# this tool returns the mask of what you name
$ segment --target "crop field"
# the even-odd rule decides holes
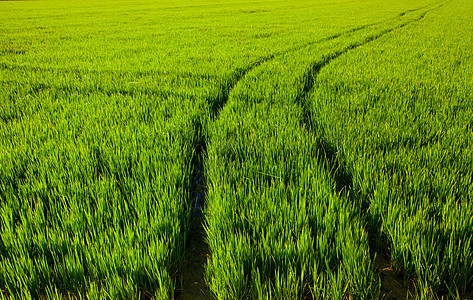
[[[473,0],[299,0],[277,1],[128,0],[0,1],[0,299],[473,299]]]

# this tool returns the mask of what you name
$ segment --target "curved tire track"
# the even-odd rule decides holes
[[[424,12],[418,17],[410,21],[402,23],[395,27],[383,30],[376,34],[369,36],[358,42],[353,43],[340,50],[326,56],[321,60],[313,63],[305,74],[303,87],[297,97],[297,103],[303,109],[305,126],[309,131],[313,131],[315,127],[323,132],[323,125],[314,123],[312,119],[309,107],[308,94],[313,90],[316,83],[318,75],[324,67],[328,66],[331,62],[345,54],[359,47],[370,43],[390,33],[406,26],[421,21],[428,13],[440,8],[450,1],[447,1]],[[361,201],[363,206],[363,210],[369,209],[369,203],[358,194],[353,188],[353,177],[344,165],[344,163],[338,155],[338,149],[330,143],[326,141],[322,132],[322,138],[320,143],[317,147],[323,155],[322,157],[327,163],[327,170],[334,180],[338,193],[344,193],[348,192],[348,197],[353,201]],[[388,295],[395,295],[399,297],[410,294],[410,290],[399,284],[396,285],[397,279],[390,268],[389,264],[378,251],[372,250],[372,258],[375,266],[378,270],[381,282],[381,290]],[[370,236],[374,234],[368,230]],[[396,299],[396,297],[387,297]]]
[[[201,208],[205,203],[206,184],[203,171],[204,167],[203,163],[207,145],[203,132],[203,123],[197,123],[195,130],[198,138],[195,147],[195,155],[192,162],[193,175],[192,175],[193,189],[190,194],[193,199],[192,207],[194,214],[188,240],[188,247],[194,257],[204,258],[210,253],[205,241],[205,233],[202,224]],[[292,53],[317,44],[337,39],[383,23],[403,17],[410,13],[418,11],[429,6],[404,11],[395,17],[346,30],[336,34],[282,51],[277,52],[261,58],[245,67],[236,69],[233,73],[219,84],[217,96],[207,100],[210,104],[210,115],[212,120],[218,119],[220,112],[226,105],[230,95],[239,81],[243,79],[247,74],[265,63],[287,54]],[[396,27],[381,31],[377,34],[370,36],[359,42],[351,44],[341,50],[326,56],[322,60],[312,64],[304,77],[304,84],[302,89],[296,97],[296,104],[301,105],[303,109],[306,123],[311,131],[312,123],[306,101],[307,94],[312,90],[319,72],[333,60],[355,48],[364,45],[408,24],[418,21],[424,17],[428,10],[418,18],[404,23]],[[191,286],[190,290],[182,290],[179,299],[196,299],[208,294],[207,286],[203,283],[204,271],[202,266],[202,274],[197,274],[185,268],[181,270],[183,281],[191,281],[195,283],[192,288],[192,284],[183,283],[181,288]],[[334,163],[336,159],[336,149],[331,149],[329,145],[323,141],[318,147],[324,150],[327,159],[332,167],[330,173],[336,176],[337,190],[341,191],[347,186],[351,188],[351,176],[345,173],[345,169]],[[191,262],[187,265],[188,269],[195,269],[197,264]]]
[[[218,95],[215,99],[210,99],[212,111],[212,115],[216,117],[221,109],[225,106],[231,92],[239,81],[243,79],[247,74],[263,64],[290,53],[296,52],[303,49],[320,43],[334,40],[340,37],[355,33],[364,29],[385,23],[389,21],[404,17],[409,14],[423,9],[433,4],[430,4],[419,8],[407,10],[400,13],[395,17],[349,29],[329,36],[284,50],[276,52],[258,59],[247,66],[242,68],[237,68],[229,77],[224,79],[219,85]],[[326,57],[322,63],[316,63],[310,67],[308,76],[318,73],[322,67],[326,65],[332,60],[354,48],[361,46],[382,36],[394,30],[419,20],[424,17],[425,14],[432,10],[430,10],[421,14],[421,17],[404,23],[400,26],[383,31],[377,35],[368,38],[368,40],[363,42],[348,46],[347,48]],[[313,82],[310,84],[304,85],[303,96],[313,87]],[[438,8],[444,4],[434,8],[434,9]]]
[[[304,116],[304,123],[309,130],[312,130],[315,125],[312,119],[307,98],[308,93],[313,90],[318,75],[324,67],[328,66],[331,62],[345,54],[357,48],[368,44],[394,31],[402,28],[406,26],[417,22],[421,20],[430,12],[440,8],[448,2],[445,2],[424,12],[418,17],[412,20],[403,23],[391,28],[385,29],[377,33],[364,38],[363,40],[350,44],[342,49],[325,56],[319,61],[314,62],[308,69],[306,73],[303,77],[303,87],[296,97],[296,103],[302,107]],[[317,146],[322,150],[331,169],[330,172],[336,181],[337,189],[340,192],[348,190],[352,190],[352,176],[342,165],[337,158],[338,150],[322,138],[321,144]]]

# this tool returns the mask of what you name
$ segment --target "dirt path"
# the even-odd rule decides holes
[[[186,257],[181,274],[182,278],[182,289],[181,294],[176,298],[182,300],[191,300],[210,299],[209,292],[204,280],[204,274],[205,270],[204,267],[209,253],[207,244],[205,242],[205,233],[202,224],[202,217],[196,217],[193,221],[191,232],[189,232],[188,244],[185,257]]]
[[[375,259],[375,265],[378,269],[380,273],[381,285],[380,295],[382,299],[391,300],[401,300],[408,299],[408,295],[409,293],[409,298],[413,298],[410,290],[403,284],[403,280],[396,275],[389,261],[380,255]]]

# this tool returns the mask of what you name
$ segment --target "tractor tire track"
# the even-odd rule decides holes
[[[248,73],[265,63],[288,54],[296,52],[308,47],[325,42],[331,41],[343,36],[350,34],[355,33],[364,29],[383,24],[383,23],[403,17],[410,13],[416,12],[425,8],[431,5],[431,4],[419,8],[407,10],[400,13],[395,17],[349,29],[317,40],[309,42],[281,51],[275,52],[269,55],[262,57],[251,63],[247,66],[242,68],[238,68],[227,78],[220,82],[218,90],[218,96],[215,98],[209,98],[208,101],[213,104],[211,106],[211,111],[215,119],[220,111],[225,106],[231,92],[239,81],[243,79]],[[323,65],[320,66],[319,69],[332,60],[358,46],[356,45],[346,51],[342,51],[335,56],[329,56]],[[373,39],[373,40],[387,33],[387,32],[381,32],[380,35]],[[309,91],[305,88],[312,88],[304,86],[305,94]],[[417,20],[412,20],[414,21],[406,22],[404,26]],[[396,29],[397,28],[392,28],[389,32]]]
[[[423,19],[427,13],[440,8],[447,2],[424,12],[418,17],[412,20],[403,23],[391,28],[385,29],[375,34],[368,36],[361,40],[348,45],[342,49],[334,52],[325,56],[320,60],[313,63],[308,69],[303,77],[303,86],[296,98],[296,103],[302,107],[304,118],[303,122],[306,128],[313,130],[315,125],[321,125],[319,124],[314,124],[310,111],[309,102],[307,98],[308,94],[312,91],[317,81],[318,75],[324,67],[328,66],[331,62],[355,49],[366,45],[394,31],[402,28],[406,26],[417,22]],[[336,181],[338,192],[352,190],[352,177],[346,169],[340,163],[337,158],[338,150],[323,139],[318,146],[322,151],[331,168],[330,172]],[[323,132],[323,128],[320,128]]]
[[[314,62],[307,70],[303,80],[303,87],[297,97],[295,102],[302,108],[304,118],[303,122],[308,131],[322,131],[322,139],[317,147],[322,155],[321,159],[326,162],[327,171],[335,181],[337,191],[341,194],[347,194],[351,201],[362,201],[362,211],[367,211],[369,204],[367,199],[361,199],[361,195],[358,194],[353,187],[353,178],[349,171],[344,165],[343,158],[338,156],[339,149],[324,138],[323,129],[323,124],[317,124],[312,120],[312,116],[310,112],[308,95],[314,88],[319,74],[324,67],[328,66],[331,62],[357,48],[368,44],[390,33],[409,25],[414,24],[422,20],[428,13],[440,8],[450,1],[447,1],[422,13],[416,18],[367,37],[360,41],[351,44],[338,51],[323,57],[324,59]],[[386,258],[386,253],[382,253],[372,248],[371,251],[374,266],[378,271],[381,283],[381,291],[387,299],[406,299],[406,297],[413,295],[413,291],[401,284],[402,279],[397,278],[389,262]],[[368,235],[373,235],[379,233],[374,233],[367,229]]]
[[[207,142],[204,134],[205,128],[201,122],[195,125],[195,131],[198,138],[195,146],[195,152],[192,164],[192,186],[190,194],[192,200],[192,218],[186,248],[185,263],[180,273],[181,279],[181,288],[177,290],[177,299],[208,299],[210,294],[204,280],[204,265],[210,253],[206,241],[205,230],[203,224],[202,208],[205,204],[205,200],[207,189],[206,179],[204,175],[204,159],[207,149]],[[217,96],[207,99],[210,106],[210,119],[214,121],[219,118],[220,113],[227,103],[231,93],[237,84],[249,73],[265,63],[286,55],[320,43],[331,41],[392,20],[403,17],[409,13],[418,11],[428,6],[402,12],[396,17],[346,30],[327,37],[262,57],[243,68],[237,68],[231,75],[220,82],[217,91]],[[305,103],[307,95],[313,88],[318,73],[333,60],[355,48],[373,41],[390,32],[424,18],[425,12],[418,18],[404,23],[398,26],[368,37],[363,41],[352,44],[341,50],[327,56],[321,61],[310,66],[305,77],[303,88],[296,98],[296,103],[303,106],[305,121],[310,128],[312,123],[307,105]],[[351,187],[351,176],[344,173],[344,168],[337,165],[335,170],[332,166],[332,174],[341,174],[336,181],[338,191],[343,190],[346,186]],[[336,160],[336,149],[331,149],[329,145],[325,143],[320,145],[329,161],[333,164]]]

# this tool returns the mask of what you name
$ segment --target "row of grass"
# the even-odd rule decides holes
[[[199,137],[199,119],[209,113],[209,99],[217,98],[220,92],[220,83],[228,74],[215,75],[172,69],[178,62],[154,71],[147,61],[152,59],[154,51],[143,44],[125,42],[115,36],[133,40],[152,39],[149,32],[141,31],[134,34],[125,27],[117,27],[109,22],[118,23],[130,8],[136,16],[137,5],[108,2],[79,4],[55,2],[4,3],[7,9],[0,28],[7,38],[1,43],[0,148],[0,295],[7,298],[91,298],[122,299],[145,298],[167,299],[175,297],[176,281],[184,254],[190,216],[192,160]],[[160,23],[156,21],[149,26],[156,27]],[[120,14],[108,13],[107,8]]]
[[[210,132],[211,141],[208,154],[207,172],[209,187],[205,213],[207,238],[211,254],[207,268],[207,281],[214,296],[219,299],[269,298],[273,297],[297,299],[310,295],[323,295],[330,298],[341,298],[347,293],[361,297],[373,293],[374,274],[370,264],[367,240],[359,219],[359,206],[336,194],[333,185],[317,158],[316,138],[304,130],[299,123],[302,117],[301,110],[294,105],[268,104],[252,105],[246,110],[244,101],[237,105],[229,104],[222,113],[222,121],[216,123]]]
[[[65,93],[53,87],[34,94],[28,104],[39,106],[41,111],[1,123],[0,203],[1,227],[0,252],[0,285],[3,296],[26,298],[51,297],[55,295],[117,298],[150,297],[165,299],[174,293],[173,280],[183,255],[188,217],[191,160],[196,139],[195,126],[197,115],[202,114],[203,109],[184,97],[152,98],[116,95]]]
[[[379,282],[369,252],[368,237],[365,231],[364,202],[336,192],[337,183],[330,176],[323,136],[312,125],[306,111],[305,97],[314,79],[314,68],[323,66],[330,59],[400,27],[416,21],[428,8],[348,33],[275,58],[247,74],[231,92],[227,103],[216,121],[208,126],[208,150],[206,164],[206,175],[208,186],[206,217],[206,231],[210,252],[205,278],[214,297],[220,299],[299,299],[308,297],[328,299],[339,299],[350,297],[357,299],[377,298],[379,291]]]
[[[368,200],[371,231],[381,253],[388,255],[396,272],[405,279],[406,286],[413,280],[413,289],[420,299],[431,299],[444,294],[454,298],[473,289],[473,210],[472,203],[473,167],[472,100],[472,33],[470,23],[473,18],[470,2],[460,0],[448,2],[440,8],[431,12],[418,22],[391,33],[334,61],[320,72],[313,91],[307,101],[314,122],[318,124],[328,142],[338,151],[340,160],[353,178],[353,192]]]

